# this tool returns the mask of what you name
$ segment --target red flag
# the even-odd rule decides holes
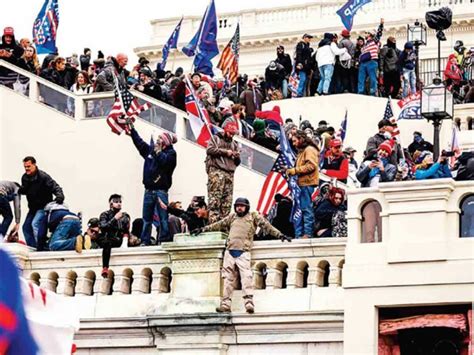
[[[188,78],[186,76],[185,80],[186,86],[185,101],[185,105],[189,120],[191,128],[198,144],[206,148],[208,142],[211,137],[211,124],[208,112],[202,105],[199,98],[197,98],[194,90]]]

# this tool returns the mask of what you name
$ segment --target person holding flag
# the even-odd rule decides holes
[[[143,207],[143,218],[144,224],[141,236],[142,243],[149,246],[151,242],[151,233],[154,211],[157,210],[160,221],[160,231],[158,239],[161,242],[168,241],[169,237],[168,218],[168,214],[166,210],[161,207],[161,203],[168,204],[168,191],[172,184],[172,176],[177,164],[177,154],[173,147],[177,140],[176,135],[168,132],[164,132],[157,136],[155,141],[151,140],[150,144],[145,143],[131,123],[131,137],[134,144],[140,154],[144,159],[143,174],[143,184],[145,188]]]
[[[285,170],[288,176],[297,176],[297,183],[300,189],[299,204],[302,214],[302,223],[295,225],[295,232],[296,238],[309,238],[313,236],[314,230],[314,217],[312,207],[312,195],[319,182],[319,151],[311,139],[309,139],[304,131],[298,130],[292,138],[293,145],[298,149],[298,153],[295,166]]]

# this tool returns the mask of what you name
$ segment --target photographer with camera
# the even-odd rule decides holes
[[[390,156],[392,152],[394,143],[392,140],[386,140],[379,145],[376,155],[368,157],[364,161],[356,174],[356,176],[362,187],[377,187],[380,182],[389,182],[394,181],[397,171],[397,167],[390,162]]]
[[[428,151],[422,152],[423,159],[421,164],[417,165],[415,175],[416,180],[432,179],[441,178],[448,178],[452,177],[448,162],[448,157],[453,156],[454,152],[446,152],[444,149],[435,164],[433,158],[433,153]]]

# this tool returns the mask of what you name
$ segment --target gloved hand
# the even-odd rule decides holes
[[[192,230],[190,234],[193,236],[197,236],[203,232],[203,228],[195,228],[197,229]]]
[[[60,197],[56,197],[55,202],[58,204],[62,205],[64,201],[64,198]]]
[[[292,238],[286,235],[282,234],[280,238],[283,243],[285,241],[292,242]]]

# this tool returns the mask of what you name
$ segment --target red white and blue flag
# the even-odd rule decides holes
[[[292,98],[293,97],[297,97],[298,95],[299,77],[298,73],[296,71],[294,67],[292,72],[289,78],[288,89],[290,90]]]
[[[133,123],[138,118],[140,113],[149,109],[151,104],[145,103],[144,105],[140,105],[137,99],[130,92],[125,85],[121,84],[114,76],[115,86],[115,101],[107,118],[107,123],[113,132],[119,135],[125,131],[128,135],[130,132],[129,123]]]
[[[346,135],[347,125],[347,116],[348,112],[346,108],[345,116],[341,123],[340,128],[336,135],[336,137],[340,139],[343,143]]]
[[[208,142],[211,137],[212,133],[211,128],[211,124],[208,112],[203,106],[194,89],[188,77],[186,77],[185,80],[186,87],[185,98],[185,105],[191,129],[198,144],[204,147],[207,147]]]
[[[59,23],[59,15],[58,0],[45,0],[45,1],[33,25],[33,40],[38,54],[57,53],[56,41],[57,31]]]

